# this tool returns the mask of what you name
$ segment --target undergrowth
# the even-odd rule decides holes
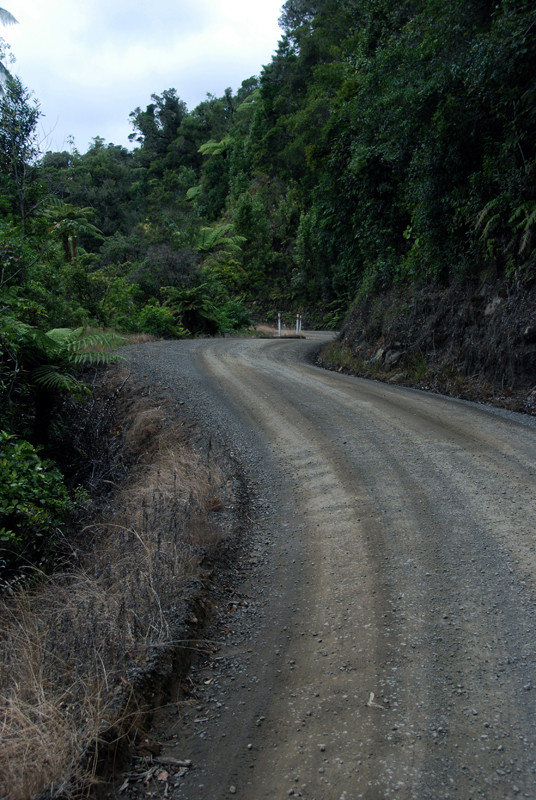
[[[209,455],[189,446],[180,428],[166,425],[163,412],[140,397],[131,401],[123,435],[125,453],[136,466],[98,519],[93,519],[78,529],[62,568],[50,577],[39,576],[24,587],[4,586],[0,603],[0,797],[4,800],[26,800],[46,790],[49,797],[81,797],[91,792],[104,739],[126,736],[136,723],[136,710],[128,706],[128,695],[144,662],[160,649],[172,647],[184,609],[184,596],[190,583],[199,575],[203,559],[218,543],[220,535],[212,513],[223,505],[218,492],[223,477]]]
[[[428,360],[421,354],[407,356],[403,362],[391,367],[354,354],[349,346],[343,342],[337,340],[324,346],[317,358],[317,363],[327,369],[366,378],[435,392],[452,397],[488,403],[501,407],[533,414],[534,409],[524,391],[517,394],[505,390],[500,392],[487,380],[481,376],[467,376],[453,365],[438,363]]]

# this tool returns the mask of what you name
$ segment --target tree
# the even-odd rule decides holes
[[[37,174],[36,163],[40,152],[36,130],[41,113],[38,102],[32,99],[31,92],[23,86],[19,78],[7,76],[4,93],[0,96],[0,178],[3,182],[4,193],[11,199],[12,211],[19,217],[23,234],[25,230],[26,220],[35,200],[34,191],[37,187]]]
[[[94,216],[94,209],[90,207],[82,208],[54,199],[43,214],[50,223],[50,232],[61,239],[66,259],[69,263],[78,257],[77,244],[80,234],[88,234],[99,239],[103,238],[101,232],[91,221]]]
[[[8,49],[9,51],[9,46],[1,36],[0,39],[0,94],[3,90],[3,84],[6,77],[10,75],[10,73],[3,62],[5,60]],[[0,23],[5,26],[8,25],[18,24],[18,22],[10,12],[0,7]]]
[[[87,387],[75,374],[83,364],[101,364],[117,360],[118,356],[107,352],[109,348],[123,342],[122,337],[109,333],[91,333],[82,329],[57,328],[45,332],[33,326],[25,324],[10,315],[5,315],[0,322],[0,351],[10,348],[16,374],[13,380],[24,383],[26,389],[32,393],[34,418],[33,433],[34,444],[48,445],[53,412],[58,399],[63,395],[72,394],[81,396],[88,393]],[[13,386],[11,390],[12,395],[23,388]]]
[[[129,115],[135,132],[129,135],[129,139],[141,144],[141,152],[146,161],[164,157],[169,146],[177,136],[181,123],[187,112],[187,105],[177,97],[175,89],[171,88],[163,92],[161,96],[155,94],[151,95],[152,103],[147,106],[145,112],[139,107]]]

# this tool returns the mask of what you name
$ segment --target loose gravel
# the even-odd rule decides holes
[[[184,800],[217,800],[231,794],[254,800],[272,800],[292,796],[315,800],[400,798],[532,798],[536,796],[536,544],[535,473],[536,439],[534,420],[485,407],[322,371],[308,363],[322,336],[299,341],[219,340],[146,344],[124,350],[129,370],[175,398],[183,413],[196,418],[219,445],[239,461],[252,491],[251,526],[235,561],[222,573],[211,628],[204,632],[204,647],[185,682],[156,718],[152,736],[163,744],[161,767],[139,791]]]

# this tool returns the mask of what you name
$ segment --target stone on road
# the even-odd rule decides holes
[[[169,754],[192,760],[193,767],[167,795],[184,800],[216,800],[233,794],[252,800],[274,800],[291,796],[319,800],[536,797],[536,427],[530,417],[320,370],[308,358],[323,336],[314,333],[305,340],[231,340],[154,343],[126,351],[133,370],[140,359],[150,380],[166,385],[208,425],[220,430],[256,481],[260,507],[251,544],[251,567],[246,585],[235,588],[248,601],[232,619],[232,634],[221,647],[218,671],[207,668],[197,709],[184,713],[170,735]]]

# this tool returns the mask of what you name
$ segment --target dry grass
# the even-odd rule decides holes
[[[140,344],[150,342],[161,341],[158,337],[148,333],[135,333],[131,334],[121,334],[122,337],[127,341],[129,345]]]
[[[186,446],[176,428],[165,428],[162,411],[136,402],[125,437],[128,449],[141,461],[114,500],[114,512],[82,529],[74,559],[78,565],[0,602],[0,797],[4,800],[25,800],[48,788],[51,796],[80,796],[91,789],[103,734],[115,729],[117,736],[124,736],[135,720],[125,717],[125,697],[144,663],[162,648],[171,647],[184,611],[184,588],[197,575],[206,552],[218,543],[218,533],[210,514],[222,506],[219,494],[222,477],[208,455]]]
[[[73,776],[88,787],[92,781],[94,763],[83,764],[84,747],[97,740],[103,715],[103,687],[98,685],[106,680],[106,676],[85,674],[82,684],[75,665],[71,661],[62,644],[54,648],[54,638],[70,638],[61,632],[62,616],[50,601],[55,595],[39,599],[40,612],[34,608],[35,598],[21,593],[10,608],[4,603],[1,610],[3,659],[1,678],[3,691],[0,730],[0,789],[2,796],[11,800],[26,800],[49,786],[52,796],[62,793]],[[49,601],[47,610],[42,606],[43,600]]]
[[[255,327],[256,336],[271,338],[278,337],[279,333],[277,327],[273,327],[265,324],[257,324]],[[281,334],[281,338],[296,337],[296,332],[295,327],[291,328],[282,325]]]

